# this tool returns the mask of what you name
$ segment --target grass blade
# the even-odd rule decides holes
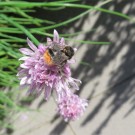
[[[11,24],[19,29],[25,33],[37,46],[39,43],[39,42],[27,29],[23,26],[14,21],[5,15],[4,14],[0,14],[0,17],[7,21]]]

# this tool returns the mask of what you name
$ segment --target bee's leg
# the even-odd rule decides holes
[[[63,62],[59,64],[61,65],[57,65],[58,69],[60,74],[63,74],[63,68],[66,63],[66,61]]]
[[[62,74],[62,70],[60,66],[58,66],[58,73],[61,74]]]

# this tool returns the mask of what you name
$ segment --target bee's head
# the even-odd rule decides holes
[[[74,54],[74,52],[73,48],[69,46],[65,46],[63,50],[64,53],[70,60]]]

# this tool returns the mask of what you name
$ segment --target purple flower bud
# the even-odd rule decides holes
[[[84,113],[85,109],[88,105],[88,104],[87,100],[79,98],[77,95],[71,93],[67,95],[63,95],[58,102],[58,110],[59,114],[63,117],[65,121],[71,120],[75,120],[77,119]]]

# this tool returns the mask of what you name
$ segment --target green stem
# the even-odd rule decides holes
[[[99,11],[111,14],[118,16],[119,16],[128,20],[132,20],[133,21],[129,16],[119,12],[115,11],[109,10],[95,6],[81,4],[77,4],[62,2],[63,1],[59,2],[61,1],[57,2],[41,2],[43,3],[39,2],[2,2],[1,1],[0,6],[10,6],[21,7],[25,8],[23,7],[27,8],[25,7],[29,8],[36,7],[45,7],[43,6],[48,7],[57,7],[62,6],[74,8],[79,8],[90,9]]]
[[[14,21],[10,18],[3,14],[0,14],[0,17],[7,21],[11,24],[19,29],[25,33],[37,46],[39,43],[39,42],[27,29],[23,26]]]
[[[47,30],[59,27],[67,24],[73,22],[78,19],[84,16],[89,13],[92,9],[90,9],[72,18],[57,24],[45,27],[39,28],[35,28],[32,30]],[[95,6],[98,8],[110,2],[112,0],[108,0],[104,2],[99,4],[100,5]]]

